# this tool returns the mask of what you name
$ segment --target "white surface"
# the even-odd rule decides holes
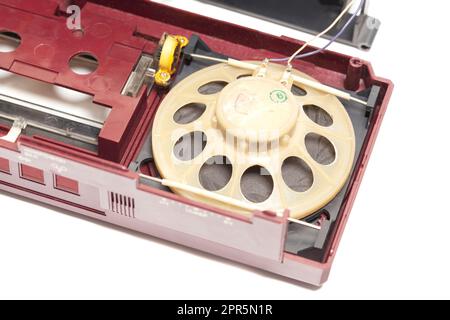
[[[312,290],[274,276],[164,242],[89,222],[55,210],[0,194],[1,211],[0,238],[0,298],[276,298],[314,299],[319,298],[450,298],[448,290],[450,283],[450,212],[447,202],[449,190],[448,149],[450,106],[448,100],[448,49],[437,50],[445,38],[450,4],[444,1],[429,1],[426,6],[418,0],[408,2],[400,1],[372,0],[371,13],[382,20],[383,24],[372,52],[366,54],[337,44],[333,48],[371,60],[378,75],[391,78],[397,86],[358,197],[340,247],[329,282],[320,290]],[[281,30],[285,35],[303,37],[301,33],[272,25],[186,0],[175,0],[166,2],[195,11],[241,23],[265,31]]]

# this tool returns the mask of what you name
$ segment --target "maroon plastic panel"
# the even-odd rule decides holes
[[[66,17],[56,15],[58,7],[57,1],[22,1],[0,0],[0,31],[7,31],[17,33],[21,38],[21,44],[15,52],[0,55],[0,68],[19,74],[50,83],[66,87],[94,96],[94,102],[112,109],[99,138],[99,156],[112,161],[120,162],[126,151],[130,136],[130,129],[136,126],[139,119],[139,115],[145,106],[143,97],[144,91],[135,98],[122,96],[121,91],[145,46],[146,40],[132,36],[135,30],[135,24],[129,23],[122,19],[118,20],[99,15],[94,12],[83,12],[82,19],[84,32],[82,36],[68,29],[66,25]],[[80,75],[73,72],[69,66],[70,59],[80,53],[90,53],[99,60],[99,68],[90,75]]]
[[[0,172],[4,173],[8,173],[8,174],[10,173],[9,160],[4,158],[0,158]]]
[[[20,164],[20,177],[23,179],[45,185],[44,172],[43,170],[33,167],[28,165]]]
[[[79,185],[78,181],[64,177],[59,175],[55,175],[54,182],[54,187],[59,190],[64,191],[78,195],[79,193]]]
[[[392,82],[375,76],[370,63],[329,51],[294,63],[295,67],[324,83],[342,89],[348,87],[358,91],[377,84],[381,89],[368,136],[356,165],[335,231],[329,238],[328,258],[323,264],[283,252],[288,215],[278,218],[258,212],[250,219],[150,187],[143,182],[138,175],[128,170],[126,166],[143,144],[155,112],[165,92],[154,90],[147,99],[142,94],[136,98],[123,97],[119,94],[141,51],[152,52],[163,32],[186,35],[198,34],[214,51],[241,59],[258,59],[288,55],[297,49],[301,42],[286,38],[281,38],[143,0],[128,1],[118,0],[82,0],[70,1],[0,0],[0,29],[19,33],[23,43],[14,53],[0,54],[0,68],[44,81],[69,87],[92,95],[95,102],[113,109],[100,135],[99,146],[100,157],[46,138],[22,136],[16,144],[0,140],[0,169],[9,167],[9,174],[0,174],[0,189],[5,190],[126,227],[313,284],[320,285],[326,280],[341,237],[365,170],[393,89]],[[75,75],[68,67],[69,58],[80,52],[91,52],[100,62],[99,68],[89,76]],[[65,27],[64,5],[72,3],[82,6],[83,36],[72,32]],[[0,135],[6,134],[6,129],[0,126]],[[78,193],[73,192],[76,181],[78,185]],[[19,170],[21,163],[28,165]],[[45,185],[34,181],[45,181]]]

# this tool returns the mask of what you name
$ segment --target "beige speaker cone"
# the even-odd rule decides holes
[[[268,64],[267,69],[257,70],[253,76],[247,71],[224,64],[219,64],[199,71],[186,78],[171,90],[158,109],[154,123],[152,135],[153,153],[158,170],[163,178],[209,191],[255,205],[262,210],[276,210],[289,209],[293,218],[301,219],[319,210],[335,197],[347,181],[353,165],[355,153],[355,135],[351,121],[344,107],[336,97],[313,89],[293,87],[286,79],[285,67],[275,64]],[[244,214],[248,212],[212,199],[177,189],[172,190],[185,197]],[[295,71],[293,73],[309,79],[308,75]]]

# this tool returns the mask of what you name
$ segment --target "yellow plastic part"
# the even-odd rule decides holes
[[[162,47],[159,62],[159,68],[155,75],[155,83],[160,86],[165,86],[169,85],[172,76],[176,71],[176,67],[179,61],[180,56],[182,48],[188,45],[189,41],[186,37],[170,35],[166,34],[163,38],[161,44]]]
[[[231,162],[233,169],[231,178],[227,185],[215,193],[254,205],[263,210],[290,210],[292,218],[301,219],[324,207],[336,196],[348,180],[355,158],[355,135],[352,123],[346,110],[336,96],[308,87],[306,96],[296,96],[291,93],[292,79],[286,83],[285,67],[275,64],[269,64],[265,70],[257,69],[252,76],[248,71],[225,64],[218,64],[195,73],[185,79],[172,89],[160,106],[155,119],[152,134],[153,153],[157,167],[163,178],[197,188],[203,189],[199,176],[200,170],[207,160],[215,156],[226,156]],[[266,168],[272,176],[274,183],[274,190],[268,199],[262,203],[255,204],[246,199],[241,190],[241,179],[244,172],[249,168],[257,165]],[[284,160],[290,157],[297,157],[306,162],[313,172],[314,180],[312,187],[305,192],[297,192],[288,187],[283,179],[281,168]],[[181,161],[174,154],[174,146],[181,137],[189,133],[203,131],[207,137],[207,143],[203,152],[190,161]],[[336,160],[328,165],[323,165],[315,161],[306,148],[305,137],[310,133],[315,133],[325,137],[333,144],[336,152]],[[206,110],[197,120],[183,125],[175,122],[174,115],[178,110],[191,103],[198,103],[206,105]],[[193,193],[172,187],[173,191],[192,200],[199,201],[231,211],[246,214],[251,212]],[[317,105],[328,113],[334,121],[330,127],[320,126],[310,119],[301,107],[307,105]],[[215,94],[201,94],[199,88],[210,82],[225,82],[229,84],[220,92]],[[261,144],[274,139],[281,142],[264,152],[255,154],[249,147],[253,144]],[[307,75],[294,70],[292,74],[316,81]],[[227,136],[232,136],[237,143],[231,143]]]

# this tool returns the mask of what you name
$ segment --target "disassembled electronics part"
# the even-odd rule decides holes
[[[12,126],[8,134],[0,138],[0,140],[9,141],[7,142],[15,143],[19,137],[22,132],[22,130],[26,128],[27,124],[26,120],[22,118],[19,117],[14,121]]]
[[[308,58],[308,69],[296,70],[294,66],[307,64],[289,62],[299,42],[176,9],[153,1],[82,0],[77,1],[55,0],[27,1],[0,0],[0,190],[169,241],[315,285],[321,285],[327,280],[337,246],[360,184],[393,88],[389,81],[375,76],[369,63],[321,48],[316,60]],[[327,26],[341,33],[357,15],[346,10],[360,0],[300,0],[302,10],[292,10],[292,16],[311,15],[310,8],[318,3],[338,3],[321,25],[320,18],[312,17],[320,30]],[[68,31],[66,8],[77,4],[81,12],[81,26]],[[280,0],[248,1],[238,2],[266,6],[269,2],[282,11],[290,6],[280,5]],[[309,46],[294,59],[306,59],[303,55],[316,54]],[[257,61],[239,61],[228,57],[234,57]]]
[[[322,84],[318,82],[312,81],[305,77],[300,76],[293,74],[292,78],[295,84],[309,87],[338,97],[350,101],[354,101],[360,103],[358,104],[367,105],[367,102],[360,99],[354,97],[350,94],[345,92]],[[207,56],[195,54],[191,54],[191,57],[201,59],[217,62],[226,63],[230,65],[238,68],[245,69],[253,71],[259,68],[259,64],[246,62],[233,59],[222,59],[214,58]]]
[[[212,192],[199,188],[197,188],[174,181],[172,181],[165,179],[161,179],[140,174],[141,177],[161,184],[161,185],[186,191],[187,192],[226,204],[230,205],[230,206],[250,211],[258,211],[261,209],[254,205]],[[293,223],[299,224],[319,231],[322,227],[297,219],[289,218],[288,220]],[[278,215],[282,214],[282,212],[277,212]]]
[[[68,89],[49,84],[4,71],[0,71],[0,122],[15,123],[20,119],[20,123],[26,123],[28,127],[41,130],[43,134],[47,133],[64,138],[66,142],[73,141],[78,147],[80,143],[89,145],[95,148],[98,144],[98,137],[109,114],[109,109],[93,103],[91,96]]]
[[[199,71],[185,79],[173,88],[162,103],[155,118],[153,130],[153,153],[159,172],[163,177],[181,184],[214,192],[252,205],[252,208],[277,212],[290,209],[292,218],[301,219],[318,210],[336,196],[347,180],[354,162],[355,150],[355,137],[351,121],[345,109],[336,97],[310,87],[306,89],[285,82],[285,67],[277,64],[256,64],[248,62],[242,64],[254,66],[254,75],[228,64],[219,64]],[[231,206],[171,185],[174,191],[188,198],[208,203],[231,210]],[[317,82],[305,74],[293,70],[292,76],[313,83]]]
[[[310,33],[314,34],[320,31],[336,17],[342,9],[348,4],[349,0],[329,0],[325,1],[313,0],[267,0],[263,1],[255,0],[238,1],[234,0],[200,0],[202,1],[246,13]],[[362,12],[355,21],[353,21],[348,29],[337,40],[340,42],[351,45],[363,50],[369,50],[372,46],[382,22],[368,15],[369,0],[366,0]],[[335,30],[341,27],[351,18],[350,12],[344,18],[341,23],[325,37],[330,38],[338,31]]]
[[[237,208],[246,210],[250,212],[253,211],[257,211],[261,210],[257,206],[225,196],[215,193],[206,190],[201,188],[198,188],[188,185],[174,181],[147,176],[143,176],[146,178],[153,181],[161,184],[170,188],[173,188],[185,191],[202,197],[211,199]]]
[[[182,49],[188,45],[189,41],[186,37],[182,36],[178,36],[170,35],[166,33],[161,39],[157,53],[156,59],[159,65],[158,69],[155,75],[155,83],[159,86],[165,87],[169,85],[173,74],[175,73],[181,57]]]
[[[151,90],[152,85],[154,81],[156,71],[153,68],[153,64],[154,60],[153,57],[147,54],[143,54],[140,58],[138,62],[130,76],[122,92],[122,95],[133,97],[137,96],[144,84],[148,85],[148,90]]]
[[[87,144],[98,145],[98,135],[103,125],[86,119],[81,119],[69,114],[53,110],[46,107],[0,95],[0,119],[8,120],[16,123],[16,121],[22,119],[28,126],[73,139]]]

